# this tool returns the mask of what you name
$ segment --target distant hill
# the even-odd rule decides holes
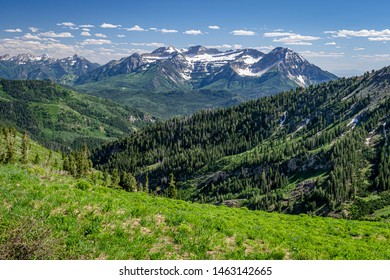
[[[49,147],[65,149],[79,147],[84,144],[88,144],[92,147],[128,134],[153,121],[149,116],[133,108],[117,104],[111,101],[83,94],[64,88],[49,81],[20,81],[0,79],[0,119],[2,125],[14,126],[20,131],[28,131],[35,139]]]

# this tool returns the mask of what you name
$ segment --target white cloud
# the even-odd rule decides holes
[[[39,55],[43,53],[47,53],[51,56],[56,57],[63,57],[68,56],[75,53],[81,53],[82,50],[75,46],[71,46],[63,44],[49,40],[40,41],[24,40],[18,38],[12,39],[0,39],[0,54],[5,52],[11,55],[16,55],[22,53],[29,53]]]
[[[83,36],[91,36],[91,34],[87,31],[83,31],[83,33],[82,31],[80,35]]]
[[[124,35],[120,35],[122,34],[116,36],[119,38],[123,38],[127,36]]]
[[[232,35],[239,36],[252,36],[256,35],[256,33],[252,31],[246,30],[232,30],[234,31],[230,32]]]
[[[57,23],[57,26],[70,27],[74,27],[77,25],[71,22],[63,22],[61,23]]]
[[[202,35],[202,32],[199,30],[188,30],[184,32],[183,33],[183,34],[192,35]]]
[[[288,32],[282,32],[276,31],[278,32],[270,32],[264,33],[264,37],[284,37],[292,35],[296,35],[294,33]]]
[[[262,51],[270,51],[274,49],[275,47],[271,45],[267,46],[263,46],[257,47],[254,48]]]
[[[75,37],[70,33],[68,32],[56,33],[52,31],[48,31],[50,32],[39,33],[39,36],[47,37],[58,38],[66,38]]]
[[[390,41],[390,36],[388,37],[369,37],[368,40],[371,41]]]
[[[359,55],[353,56],[353,57],[361,59],[372,60],[381,62],[382,61],[389,61],[390,59],[390,54],[370,54],[368,55]]]
[[[333,34],[332,37],[339,38],[363,37],[367,37],[369,41],[390,41],[390,29],[376,30],[371,30],[363,29],[361,30],[346,30],[330,31],[326,31],[326,33]]]
[[[82,28],[83,31],[89,32],[91,30],[88,28]]]
[[[153,27],[152,27],[150,28],[149,29],[149,30],[154,31],[158,31],[158,29]]]
[[[166,29],[164,28],[160,30],[157,30],[162,33],[176,33],[179,31],[172,29]]]
[[[104,34],[100,33],[96,33],[95,36],[101,38],[106,38],[108,37]]]
[[[130,31],[137,31],[141,32],[146,31],[146,30],[138,25],[136,25],[130,28],[124,28],[125,30]]]
[[[390,36],[390,31],[389,29],[379,30],[381,31],[375,30],[369,30],[364,29],[356,31],[352,30],[345,30],[331,31],[327,31],[331,34],[335,34],[336,37],[371,37],[386,36]]]
[[[276,42],[289,43],[295,43],[305,41],[310,41],[317,40],[321,39],[319,37],[311,36],[306,36],[297,34],[293,34],[279,39],[275,39],[272,41]]]
[[[29,30],[34,33],[39,31],[39,28],[33,27],[28,27]]]
[[[95,26],[94,25],[86,24],[84,25],[79,25],[80,28],[94,28]]]
[[[108,44],[112,44],[111,40],[101,39],[88,39],[84,40],[81,44],[82,45],[99,45]]]
[[[212,29],[216,30],[220,29],[220,27],[216,25],[212,25],[207,27],[210,29]]]
[[[270,32],[268,33],[264,33],[264,37],[274,37],[273,42],[282,43],[286,45],[312,45],[311,41],[319,40],[321,38],[319,37],[302,35],[294,33],[288,32]]]
[[[353,49],[355,50],[353,51],[363,51],[366,49],[361,47],[357,47]]]
[[[131,43],[131,45],[140,46],[156,47],[159,48],[159,47],[163,47],[166,45],[162,43],[151,42],[153,43]]]
[[[99,26],[102,28],[112,28],[110,29],[114,28],[118,28],[122,26],[120,25],[116,25],[108,23],[104,23]]]
[[[335,42],[329,42],[327,43],[323,44],[325,45],[337,45],[337,43]]]
[[[305,57],[322,57],[335,58],[344,57],[344,53],[340,52],[339,53],[333,52],[329,53],[322,51],[317,52],[311,51],[304,51],[299,53]]]
[[[230,45],[232,44],[223,44],[221,45],[210,45],[205,47],[209,48],[224,49],[238,49],[242,48],[242,45],[238,44]]]
[[[23,38],[21,39],[32,40],[42,41],[42,38],[36,35],[34,35],[30,33],[27,33],[21,37]]]
[[[18,28],[14,29],[7,29],[3,30],[6,32],[13,33],[18,33],[22,32],[22,30]]]

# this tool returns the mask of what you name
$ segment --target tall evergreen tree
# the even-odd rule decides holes
[[[22,162],[23,164],[27,164],[28,162],[28,158],[30,146],[30,141],[27,132],[25,131],[22,138],[22,143],[21,147],[22,151]]]
[[[169,178],[167,192],[167,197],[175,199],[177,196],[177,191],[176,187],[173,173],[170,173]]]

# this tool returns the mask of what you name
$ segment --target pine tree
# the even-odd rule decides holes
[[[177,192],[175,184],[174,177],[173,173],[170,173],[170,176],[168,184],[167,195],[170,199],[171,198],[175,199],[177,195]]]
[[[149,192],[149,177],[147,173],[145,180],[144,190],[143,191],[147,193]]]
[[[16,131],[14,128],[10,127],[11,128],[5,129],[6,133],[5,133],[7,145],[7,149],[6,162],[9,163],[14,161],[15,153],[15,148],[14,150],[15,142]]]
[[[114,169],[112,172],[111,179],[111,186],[114,187],[118,186],[118,185],[120,181],[120,177],[118,171],[118,169]]]
[[[25,131],[22,138],[22,147],[21,145],[22,153],[22,163],[24,164],[28,164],[28,157],[30,146],[30,141],[26,131]]]
[[[40,163],[40,157],[38,153],[37,153],[34,159],[33,163],[37,165],[38,164]]]

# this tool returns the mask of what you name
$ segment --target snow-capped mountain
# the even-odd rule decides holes
[[[222,52],[217,49],[200,46],[193,46],[186,49],[177,49],[172,46],[159,48],[150,53],[140,54],[135,54],[120,60],[115,60],[88,73],[79,77],[75,83],[80,84],[99,81],[114,76],[128,74],[135,76],[150,77],[151,81],[144,86],[150,90],[154,83],[156,87],[166,86],[166,90],[187,88],[198,89],[219,87],[223,89],[238,89],[242,88],[257,89],[271,82],[275,86],[269,90],[275,92],[298,86],[306,87],[313,84],[336,79],[336,76],[317,67],[290,49],[284,48],[277,48],[266,54],[254,49],[239,49]],[[168,83],[160,83],[165,78]],[[161,81],[156,84],[156,80]]]
[[[128,85],[137,90],[143,90],[164,92],[190,90],[227,90],[240,91],[245,90],[246,95],[257,96],[272,94],[298,86],[305,87],[309,85],[336,79],[334,75],[310,63],[304,58],[290,49],[284,48],[277,48],[266,54],[254,49],[239,49],[223,51],[202,46],[192,46],[186,49],[178,49],[172,46],[158,48],[150,53],[139,54],[135,53],[119,60],[113,60],[101,66],[77,55],[61,59],[55,59],[46,55],[36,56],[29,54],[22,54],[12,57],[8,55],[0,56],[0,77],[10,79],[49,79],[59,83],[71,85],[80,85],[114,78],[117,83],[123,77]]]
[[[40,56],[36,56],[26,53],[28,54],[21,54],[12,57],[9,55],[0,56],[0,77],[10,79],[27,79],[38,80],[47,79],[66,84],[72,84],[75,78],[99,67],[101,65],[94,63],[92,63],[83,57],[76,55],[61,59],[56,59],[52,58],[46,54]]]

